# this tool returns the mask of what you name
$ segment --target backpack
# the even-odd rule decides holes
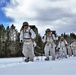
[[[35,41],[38,42],[38,30],[36,26],[34,25],[30,25],[29,27],[35,32],[36,36]],[[31,35],[31,34],[30,33],[30,35]]]

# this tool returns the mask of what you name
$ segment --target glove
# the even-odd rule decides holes
[[[64,45],[67,46],[67,44]]]
[[[20,43],[24,42],[22,41],[24,40],[20,40]]]
[[[23,41],[21,39],[20,44],[20,46],[23,45]]]
[[[59,47],[58,50],[60,49]]]

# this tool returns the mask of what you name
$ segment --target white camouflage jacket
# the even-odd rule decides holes
[[[66,46],[68,44],[66,40],[62,40],[64,41],[60,41],[58,44],[58,48],[66,48],[65,44]]]
[[[46,42],[54,42],[54,40],[58,40],[58,37],[55,37],[53,33],[52,35],[48,37],[49,36],[44,35],[44,39],[43,37],[42,40],[44,42],[48,41]]]
[[[33,31],[29,26],[27,30],[24,29],[20,31],[20,41],[28,38],[35,39],[36,35],[34,31]],[[31,36],[29,33],[30,30]]]
[[[76,41],[75,41],[71,43],[71,47],[72,49],[76,49]]]

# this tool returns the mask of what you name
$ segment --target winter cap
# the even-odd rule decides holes
[[[29,25],[28,22],[23,22],[23,26],[28,26]]]
[[[51,31],[48,27],[48,30],[47,28],[45,32],[48,33],[46,32],[51,32]]]
[[[62,35],[60,39],[63,40],[64,40],[64,37]]]

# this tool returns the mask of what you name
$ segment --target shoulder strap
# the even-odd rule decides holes
[[[43,36],[46,36],[46,41],[47,43],[47,38],[46,34]]]
[[[65,46],[66,44],[64,39],[64,41]]]
[[[31,37],[31,31],[30,30],[32,29],[29,29],[29,33]]]
[[[61,40],[60,42],[60,48],[61,46]]]
[[[52,37],[52,38],[54,42],[53,34]]]

